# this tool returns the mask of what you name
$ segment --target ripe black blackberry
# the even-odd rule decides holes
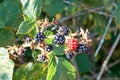
[[[38,32],[35,37],[35,42],[40,42],[44,41],[44,40],[46,37],[43,32]]]
[[[45,50],[49,52],[53,50],[53,45],[52,44],[48,44],[45,46]]]
[[[66,55],[66,58],[71,59],[72,59],[74,55],[72,51],[67,51],[65,55]]]
[[[89,32],[87,33],[88,39],[92,39],[93,35],[93,34]]]
[[[69,28],[66,26],[62,26],[60,30],[60,34],[64,35],[68,35],[70,32]]]
[[[87,52],[88,48],[87,50],[86,44],[78,44],[78,49],[77,47],[76,52],[80,54],[80,53],[85,52]]]
[[[26,38],[26,43],[29,43],[33,40],[29,37]]]
[[[54,38],[54,43],[59,44],[57,45],[61,45],[65,43],[65,37],[64,36],[60,34],[56,34]]]
[[[46,56],[43,54],[41,54],[38,59],[40,62],[44,62],[46,60]]]

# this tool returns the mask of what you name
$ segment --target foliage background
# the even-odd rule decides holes
[[[96,78],[96,74],[98,74],[104,61],[108,54],[117,36],[120,31],[120,1],[118,0],[0,0],[0,47],[5,47],[9,45],[9,46],[15,44],[17,41],[25,36],[30,35],[28,36],[34,37],[35,33],[35,27],[34,29],[35,24],[38,19],[44,19],[42,18],[47,17],[51,20],[54,18],[58,19],[60,25],[67,25],[71,28],[73,32],[78,31],[79,31],[79,27],[86,29],[88,28],[91,33],[92,31],[93,35],[92,54],[88,55],[80,55],[76,57],[76,62],[77,60],[79,70],[83,79],[92,80],[94,79],[92,78]],[[29,80],[36,80],[41,77],[41,80],[44,80],[47,72],[43,69],[43,64],[35,63],[27,63],[30,62],[31,56],[35,56],[36,55],[32,54],[29,48],[24,57],[25,61],[24,63],[19,62],[15,62],[14,76],[13,79],[16,80],[25,80],[25,79]],[[120,42],[119,42],[108,64],[108,68],[104,74],[102,79],[108,80],[105,78],[112,78],[112,80],[117,77],[118,79],[120,76],[120,46]],[[2,69],[5,65],[1,65],[2,63],[3,64],[1,55],[4,56],[3,53],[8,57],[4,59],[9,59],[8,56],[8,52],[3,52],[6,51],[4,48],[0,48],[0,74],[0,80],[8,80],[8,79],[12,73],[8,73],[6,72],[3,74]],[[104,39],[104,42],[101,48],[97,57],[94,57],[95,52],[103,36],[110,18],[112,18],[112,20],[109,27],[106,35]],[[9,63],[11,67],[7,68],[13,70],[13,61],[12,63],[10,59],[10,63],[8,62]],[[114,65],[113,64],[117,61],[118,61],[118,63]],[[20,67],[21,63],[24,66]],[[1,74],[2,75],[6,75],[4,77],[2,76],[1,78]],[[29,74],[29,73],[33,73],[35,75]],[[65,64],[63,63],[59,63],[63,65]],[[33,75],[35,77],[32,79]],[[61,58],[61,60],[65,60],[63,59]],[[62,79],[65,80],[67,79]]]

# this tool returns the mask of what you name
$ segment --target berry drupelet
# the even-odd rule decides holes
[[[35,37],[35,42],[40,42],[44,41],[44,40],[46,37],[43,32],[38,32]]]
[[[60,34],[64,35],[68,35],[70,32],[69,28],[66,26],[62,26],[60,30]]]
[[[65,43],[65,37],[64,36],[60,34],[56,34],[54,38],[54,43],[59,44],[57,45],[61,45]]]
[[[48,52],[52,51],[53,49],[53,45],[52,44],[48,44],[45,46],[45,50]]]
[[[72,59],[74,55],[72,51],[67,51],[65,55],[66,55],[66,58],[71,59]]]

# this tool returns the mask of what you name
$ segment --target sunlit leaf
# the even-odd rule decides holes
[[[40,62],[34,63],[30,62],[26,64],[25,64],[21,67],[18,69],[17,70],[14,75],[13,80],[47,80],[45,79],[46,73],[46,69],[45,65],[38,63]]]
[[[20,0],[22,4],[23,10],[23,12],[26,16],[27,14],[27,17],[31,18],[33,20],[37,20],[39,17],[41,13],[42,7],[42,0]]]
[[[33,30],[35,26],[35,22],[33,22],[26,20],[28,21],[23,21],[19,26],[19,30],[18,28],[17,34],[27,34]]]
[[[72,66],[70,62],[65,59],[61,57],[60,58],[56,58],[56,59],[53,57],[50,62],[48,69],[47,80],[75,80],[76,76],[75,75],[75,70],[73,66]]]
[[[0,80],[12,80],[13,72],[14,66],[14,62],[13,61],[9,59],[9,55],[7,49],[3,48],[0,48]]]

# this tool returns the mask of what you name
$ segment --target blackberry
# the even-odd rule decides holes
[[[78,47],[76,51],[78,53],[87,52],[88,48],[87,50],[86,44],[78,44]]]
[[[22,47],[20,47],[17,52],[17,53],[19,56],[23,56],[26,50]]]
[[[60,34],[64,35],[68,35],[70,32],[69,28],[67,26],[63,26],[62,28],[61,26],[60,33]]]
[[[67,41],[67,45],[70,49],[71,50],[73,51],[77,49],[78,47],[78,41],[77,40],[73,38],[74,39],[70,39]]]
[[[46,60],[46,56],[43,54],[41,54],[38,59],[40,62],[44,62]]]
[[[52,44],[48,44],[45,46],[45,50],[49,52],[53,50],[53,48]]]
[[[51,29],[54,30],[58,30],[59,28],[59,26],[57,25],[53,25],[55,26]]]
[[[43,32],[38,32],[35,37],[35,42],[40,42],[44,41],[44,40],[46,37]]]
[[[27,37],[26,39],[26,43],[29,43],[33,40],[31,38]]]
[[[65,43],[65,37],[64,36],[60,34],[56,34],[54,38],[54,43],[59,44],[57,45],[61,45]]]
[[[71,59],[72,59],[74,55],[72,51],[67,51],[66,55],[65,53],[66,57],[66,58]]]
[[[93,36],[93,34],[89,32],[87,33],[88,39],[91,39]]]

